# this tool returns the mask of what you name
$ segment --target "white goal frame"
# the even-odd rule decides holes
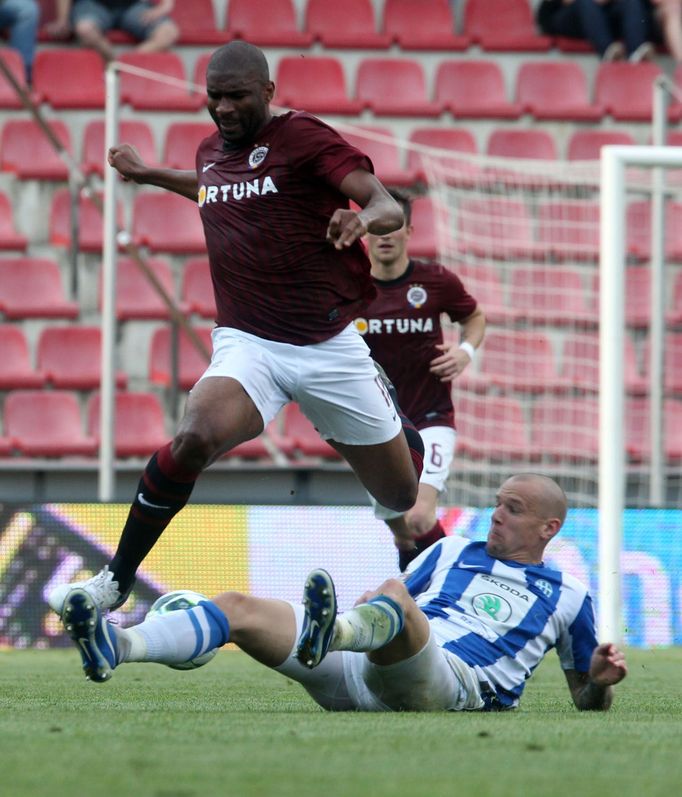
[[[662,336],[664,298],[662,245],[663,237],[662,168],[682,168],[682,147],[608,145],[601,149],[600,232],[600,303],[599,487],[599,591],[598,634],[600,641],[623,642],[621,587],[621,569],[622,529],[625,498],[625,392],[624,388],[625,286],[626,166],[654,167],[653,211],[659,215],[651,229],[655,237],[652,243],[652,335]],[[652,411],[652,455],[660,446],[660,414],[654,406],[660,399],[655,390],[651,397]],[[653,387],[660,391],[660,379],[652,379]],[[659,362],[653,376],[661,373]]]

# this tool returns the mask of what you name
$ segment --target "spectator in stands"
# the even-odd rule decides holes
[[[653,41],[655,26],[649,0],[541,0],[537,8],[536,17],[539,28],[547,35],[588,40],[604,61],[614,61],[628,59],[632,62],[652,59],[654,52]]]
[[[32,83],[32,69],[35,53],[36,43],[40,14],[40,10],[36,0],[0,0],[0,29],[7,29],[9,33],[8,38],[10,46],[19,52],[24,63],[27,84]]]
[[[45,28],[56,37],[66,37],[73,31],[81,44],[97,50],[107,62],[113,59],[115,51],[105,35],[108,30],[117,29],[127,32],[139,42],[138,52],[156,52],[169,49],[178,38],[179,30],[176,24],[168,15],[173,10],[174,0],[159,0],[155,3],[148,0],[57,0],[57,18]]]
[[[310,572],[304,588],[304,606],[227,591],[188,610],[173,611],[126,629],[106,621],[85,590],[75,589],[67,597],[63,625],[78,649],[86,676],[97,683],[109,680],[115,667],[126,662],[146,661],[177,665],[231,641],[258,661],[302,685],[319,705],[332,711],[498,711],[517,707],[528,679],[551,648],[555,648],[574,704],[578,710],[606,711],[613,702],[613,686],[628,676],[624,653],[608,641],[598,645],[591,598],[586,587],[575,578],[543,563],[544,548],[559,531],[566,515],[566,497],[556,481],[539,474],[523,473],[506,480],[499,490],[487,540],[472,542],[458,535],[445,538],[411,564],[405,580],[387,579],[378,589],[365,592],[350,610],[338,615],[334,583],[326,570]]]
[[[424,464],[415,505],[406,513],[391,512],[373,501],[376,517],[384,520],[393,533],[401,571],[423,550],[445,535],[436,515],[438,498],[446,483],[455,449],[454,409],[451,394],[451,384],[471,362],[483,339],[485,328],[485,316],[474,298],[467,293],[459,278],[449,269],[436,264],[422,263],[409,259],[407,249],[411,231],[411,202],[406,195],[392,191],[393,196],[403,209],[405,222],[399,230],[383,235],[366,235],[371,271],[377,295],[356,325],[369,347],[373,357],[385,370],[397,391],[398,403],[420,432],[425,448]],[[456,343],[444,343],[441,319],[443,312],[461,325],[461,340]]]
[[[661,39],[670,54],[676,62],[682,63],[682,0],[644,0],[648,6],[653,9],[654,16],[657,24],[660,29]]]

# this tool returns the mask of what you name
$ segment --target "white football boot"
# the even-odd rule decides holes
[[[93,577],[84,581],[59,585],[52,590],[48,597],[48,604],[58,615],[62,615],[65,599],[72,590],[81,589],[89,594],[98,610],[105,612],[119,608],[127,599],[133,586],[123,594],[118,590],[118,582],[114,579],[114,575],[107,565]]]

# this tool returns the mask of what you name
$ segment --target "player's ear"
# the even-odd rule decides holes
[[[561,520],[557,518],[552,518],[547,520],[546,519],[541,536],[548,543],[559,531],[562,524]]]
[[[267,103],[271,102],[274,96],[275,90],[275,85],[273,81],[269,81],[264,84],[263,91],[263,95],[264,99]]]

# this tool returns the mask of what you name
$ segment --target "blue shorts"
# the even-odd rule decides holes
[[[123,30],[139,41],[147,39],[154,30],[161,24],[169,20],[167,16],[162,17],[150,23],[144,22],[142,18],[144,13],[154,7],[152,3],[141,0],[126,8],[120,9],[112,9],[108,8],[96,0],[77,0],[73,7],[71,15],[71,23],[74,27],[79,23],[86,20],[94,22],[103,33],[112,29]]]

